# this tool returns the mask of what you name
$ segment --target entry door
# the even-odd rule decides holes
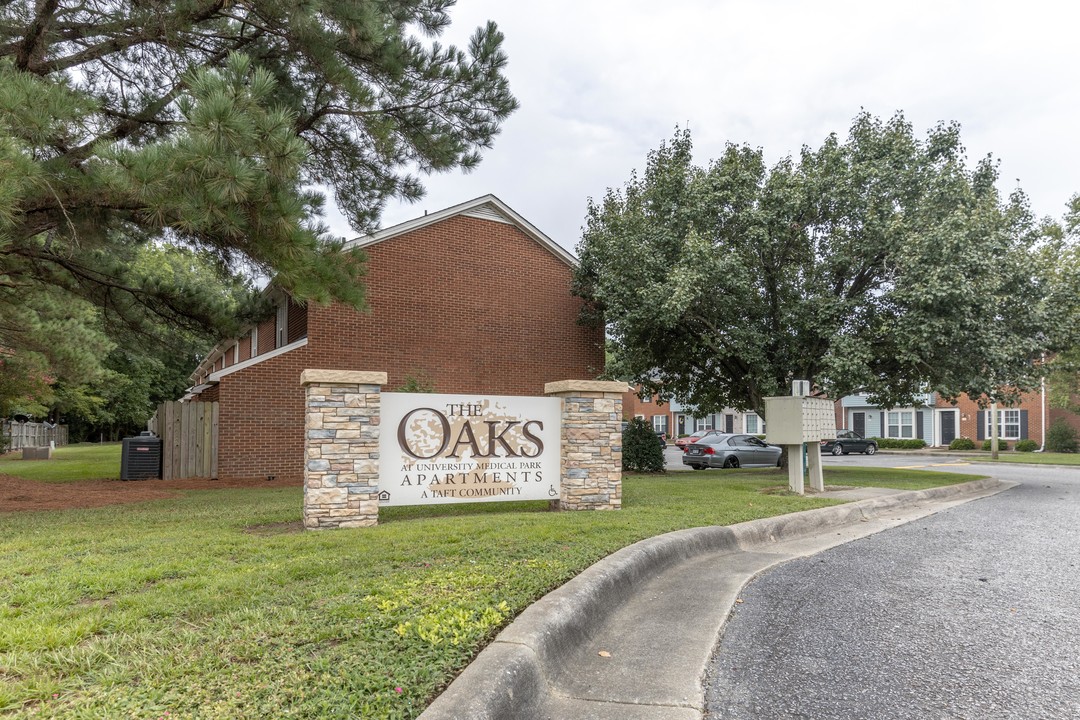
[[[947,447],[956,437],[956,419],[957,409],[939,412],[940,428],[940,444]]]
[[[865,412],[854,412],[852,415],[852,421],[853,425],[852,430],[860,435],[860,436],[865,437]]]
[[[725,432],[729,434],[734,433],[734,416],[728,413],[725,417]]]
[[[677,417],[677,432],[679,436],[686,434],[686,419],[685,415],[679,414]]]

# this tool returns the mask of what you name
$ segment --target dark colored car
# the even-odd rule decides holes
[[[834,455],[848,454],[852,452],[859,452],[869,455],[875,454],[878,449],[877,443],[873,440],[868,439],[856,432],[850,430],[842,429],[837,432],[836,440],[822,440],[820,445],[822,454],[829,453]]]
[[[704,437],[686,447],[682,460],[683,464],[697,469],[714,468],[764,467],[774,467],[779,466],[782,451],[780,447],[768,444],[753,435],[717,433]]]

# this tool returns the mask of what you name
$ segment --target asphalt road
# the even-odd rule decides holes
[[[932,466],[936,469],[983,473],[1022,483],[1017,488],[778,567],[749,583],[727,624],[706,678],[707,719],[812,718],[816,720],[870,718],[1080,719],[1080,468],[980,465],[937,457],[882,455],[830,458],[830,464],[886,466]]]

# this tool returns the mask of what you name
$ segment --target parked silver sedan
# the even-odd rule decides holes
[[[683,464],[695,469],[718,468],[761,467],[775,467],[780,465],[781,447],[769,445],[755,436],[742,434],[718,434],[702,438],[697,442],[687,446],[682,459]]]

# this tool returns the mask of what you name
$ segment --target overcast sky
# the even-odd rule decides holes
[[[580,238],[587,200],[624,183],[634,168],[643,169],[647,152],[672,136],[675,126],[690,124],[699,165],[720,155],[727,141],[763,148],[770,163],[798,151],[804,143],[817,148],[831,131],[843,137],[861,107],[884,119],[901,109],[920,135],[939,121],[958,121],[970,164],[989,153],[1000,161],[1002,193],[1019,186],[1029,195],[1034,213],[1059,218],[1070,195],[1080,192],[1080,82],[1079,6],[1067,1],[977,2],[909,0],[899,3],[834,0],[651,1],[549,0],[537,3],[460,0],[451,13],[453,24],[440,40],[464,46],[475,28],[492,18],[504,33],[511,88],[521,105],[473,173],[455,172],[426,178],[427,196],[417,204],[394,204],[382,218],[385,227],[492,192],[561,245],[573,252]],[[326,218],[336,235],[357,235],[335,211]]]

